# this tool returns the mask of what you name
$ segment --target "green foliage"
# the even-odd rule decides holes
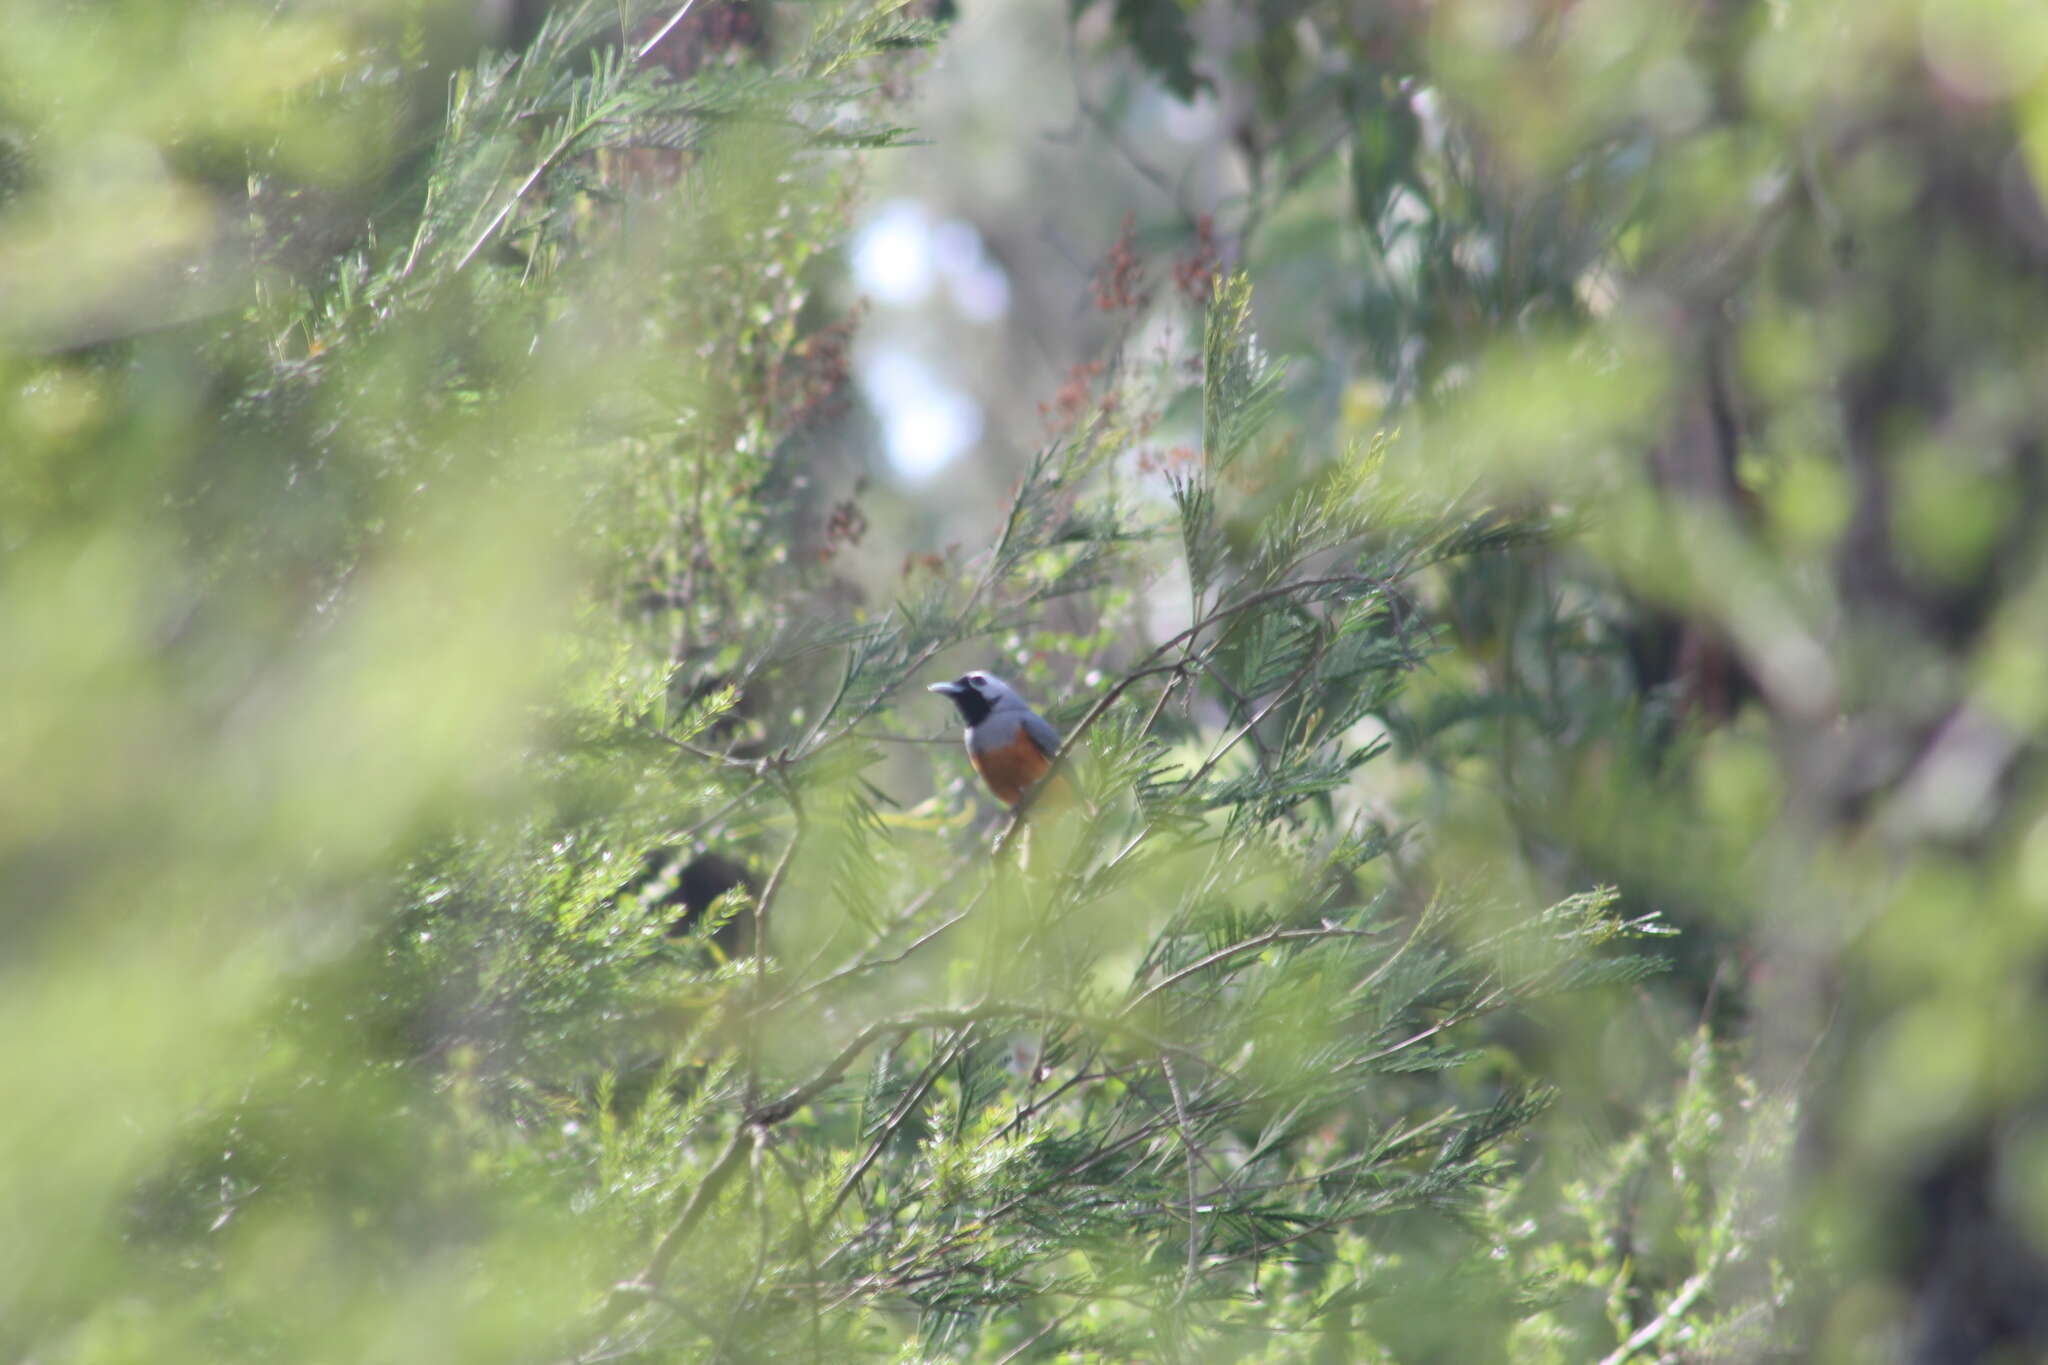
[[[556,1151],[572,1168],[609,1159],[586,1135],[634,1128],[650,1068],[675,1171],[619,1193],[613,1217],[644,1227],[657,1248],[593,1318],[594,1339],[656,1352],[863,1354],[914,1347],[928,1358],[1013,1346],[1122,1358],[1161,1337],[1207,1351],[1267,1321],[1237,1288],[1264,1265],[1325,1265],[1331,1237],[1406,1215],[1469,1220],[1501,1170],[1499,1146],[1542,1108],[1456,1043],[1475,1020],[1562,992],[1634,978],[1654,965],[1597,941],[1639,932],[1587,897],[1503,930],[1449,901],[1403,913],[1377,867],[1389,844],[1340,793],[1383,744],[1357,722],[1392,695],[1417,658],[1390,623],[1384,538],[1412,557],[1455,529],[1379,526],[1369,457],[1346,479],[1347,507],[1239,515],[1240,530],[1269,547],[1256,571],[1215,576],[1191,626],[1138,653],[1067,732],[1079,802],[1010,818],[991,852],[949,798],[906,805],[868,774],[941,651],[1028,618],[1069,572],[1054,552],[1085,526],[1089,558],[1137,574],[1162,540],[1086,504],[1106,475],[1099,435],[1053,447],[1027,471],[988,553],[880,616],[825,635],[762,639],[720,665],[747,679],[729,729],[684,734],[622,714],[619,737],[586,736],[611,765],[637,733],[662,741],[663,806],[705,839],[760,841],[752,930],[769,951],[733,965],[655,950],[660,923],[619,923],[606,940],[645,945],[644,967],[684,1009],[653,1054],[635,1058],[617,1000],[576,1002],[607,1020],[614,1080],[561,1083],[575,1136]],[[1175,757],[1151,726],[1181,690],[1224,706],[1228,724],[1199,757]],[[1230,367],[1205,372],[1205,408],[1248,443],[1261,387]],[[1254,355],[1239,283],[1210,343],[1225,355]],[[625,867],[650,836],[612,814],[594,837],[617,839],[609,865]],[[1463,1069],[1476,1098],[1462,1106],[1435,1099],[1432,1078]],[[1223,533],[1210,522],[1182,541],[1183,567]],[[806,682],[827,650],[840,661],[830,688]],[[1313,577],[1298,572],[1310,554],[1338,559]],[[523,1060],[504,1084],[527,1085],[534,1065]]]
[[[1350,7],[1128,0],[1063,8],[1134,87],[1082,120],[1188,221],[1172,300],[1119,277],[1087,407],[1004,480],[982,543],[859,547],[872,487],[843,414],[852,330],[834,259],[869,169],[922,136],[895,104],[942,7],[555,4],[517,51],[480,51],[471,6],[16,5],[0,82],[0,751],[0,872],[8,888],[0,1074],[0,1352],[25,1359],[1594,1360],[2039,1354],[2030,1300],[2044,1245],[2040,1077],[2012,1041],[2038,1033],[2043,888],[2041,471],[2042,30],[2005,7],[1796,4]],[[930,682],[971,666],[1012,672],[1066,736],[1056,778],[1016,812],[979,797]],[[1216,175],[1162,175],[1126,142],[1170,97],[1227,113]]]
[[[620,1049],[643,1057],[674,998],[646,976],[667,946],[624,897],[596,823],[655,829],[661,794],[621,765],[575,759],[550,730],[606,734],[649,694],[639,660],[613,676],[576,660],[630,658],[634,645],[592,583],[625,581],[602,547],[644,498],[634,460],[741,372],[747,423],[789,425],[798,386],[766,362],[794,346],[797,285],[755,280],[757,243],[808,260],[839,230],[838,190],[813,149],[846,142],[870,53],[903,34],[888,14],[849,12],[751,105],[736,73],[667,82],[618,57],[617,28],[671,13],[651,5],[566,7],[526,52],[450,73],[420,31],[364,6],[351,17],[262,6],[130,7],[120,16],[31,4],[9,16],[38,79],[9,85],[9,129],[31,166],[0,208],[5,471],[10,774],[0,858],[10,890],[6,1022],[20,1040],[5,1066],[6,1354],[46,1358],[491,1357],[547,1350],[638,1229],[577,1214],[577,1193],[519,1133],[562,1123]],[[694,142],[653,170],[697,179],[704,196],[623,198],[607,164],[686,129]],[[676,733],[703,736],[730,702],[713,689],[674,706]],[[441,131],[417,158],[384,131],[412,120],[421,90]],[[777,117],[775,138],[752,137],[748,110]],[[745,337],[721,324],[743,313],[768,333]]]
[[[1730,1066],[1730,1060],[1704,1031],[1680,1048],[1678,1077],[1671,1095],[1648,1105],[1636,1129],[1612,1143],[1558,1191],[1532,1184],[1505,1190],[1491,1211],[1497,1236],[1539,1308],[1514,1328],[1515,1358],[1548,1362],[1646,1360],[1674,1350],[1699,1359],[1759,1358],[1793,1346],[1774,1327],[1789,1281],[1788,1269],[1772,1249],[1781,1244],[1785,1213],[1778,1184],[1797,1115],[1785,1096],[1767,1096]]]
[[[6,1010],[15,1037],[72,1040],[10,1061],[8,1350],[36,1358],[860,1357],[1227,1350],[1267,1327],[1308,1331],[1313,1297],[1357,1292],[1337,1239],[1465,1239],[1543,1095],[1469,1045],[1477,1020],[1649,968],[1602,937],[1639,932],[1590,899],[1504,927],[1456,897],[1409,906],[1384,867],[1393,841],[1357,799],[1356,774],[1385,752],[1379,716],[1423,653],[1396,595],[1408,566],[1453,551],[1455,522],[1403,514],[1362,449],[1309,501],[1247,495],[1228,480],[1245,459],[1281,448],[1280,379],[1253,339],[1249,281],[1223,280],[1203,349],[1204,462],[1180,485],[1178,556],[1159,499],[1123,487],[1118,429],[1085,425],[1032,461],[987,552],[919,569],[881,609],[835,572],[799,496],[813,439],[844,379],[844,328],[816,297],[858,171],[846,151],[898,141],[874,88],[891,54],[929,35],[888,6],[819,13],[760,53],[676,68],[640,61],[683,16],[663,8],[564,5],[523,49],[438,74],[423,28],[363,26],[350,68],[448,92],[431,146],[351,163],[346,193],[256,138],[234,144],[251,236],[194,321],[51,304],[7,334],[18,507],[6,598],[35,783],[10,786],[9,876],[29,887]],[[890,756],[934,722],[924,684],[947,654],[1019,631],[1115,672],[1067,713],[1069,800],[978,831],[950,746],[919,764]],[[1189,624],[1143,644],[1127,582],[1178,569],[1196,586]],[[17,111],[54,174],[94,136],[151,135],[110,104],[103,134],[77,134],[56,102]],[[12,192],[10,231],[64,210],[60,177]],[[1314,1288],[1264,1307],[1242,1290],[1277,1266]],[[1174,701],[1214,714],[1201,748],[1161,717]],[[95,257],[110,272],[190,246],[184,237]],[[1062,634],[1045,613],[1080,603],[1095,620]],[[82,34],[38,10],[54,53]],[[322,20],[277,21],[311,44]]]
[[[1431,771],[1427,794],[1403,793],[1439,876],[1550,898],[1597,880],[1682,925],[1675,999],[1652,1035],[1703,1014],[1771,1090],[1799,1094],[1802,1144],[1749,1178],[1792,1195],[1801,1217],[1757,1230],[1788,1282],[1721,1309],[1803,1358],[2034,1359],[2048,1350],[2037,1302],[2048,1232],[2037,1197],[2039,1077],[2015,1080],[2004,1045],[2041,1012],[2039,915],[2043,469],[2040,357],[2048,31],[2026,6],[1813,3],[1329,6],[1246,0],[1195,55],[1229,139],[1190,153],[1144,135],[1128,86],[1088,110],[1150,186],[1153,237],[1246,263],[1292,415],[1314,431],[1274,483],[1313,486],[1332,451],[1398,422],[1381,481],[1471,514],[1450,558],[1410,582],[1435,651],[1386,719],[1400,754]],[[1516,1051],[1548,1075],[1586,1065],[1572,1091],[1613,1099],[1610,1074],[1658,1074],[1664,1048],[1581,1021]],[[1685,1339],[1570,1341],[1554,1359],[1745,1356],[1687,1317]],[[1208,174],[1232,192],[1186,191]]]

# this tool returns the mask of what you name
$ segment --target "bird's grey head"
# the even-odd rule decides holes
[[[927,690],[950,697],[967,726],[971,727],[978,724],[996,709],[1009,705],[1024,705],[1016,693],[1001,679],[984,671],[975,670],[965,673],[954,681],[931,684]]]

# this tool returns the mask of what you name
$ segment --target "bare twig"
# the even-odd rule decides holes
[[[599,1319],[598,1331],[608,1330],[632,1311],[635,1301],[657,1296],[668,1268],[695,1227],[739,1169],[749,1135],[760,1131],[752,1125],[744,1122],[736,1126],[723,1149],[692,1192],[674,1223],[659,1241],[645,1268],[633,1279],[614,1288]]]
[[[769,1144],[766,1149],[789,1182],[798,1207],[798,1236],[807,1271],[814,1289],[820,1279],[820,1270],[816,1256],[816,1229],[811,1213],[802,1173],[791,1159],[776,1144]],[[810,1306],[809,1328],[813,1362],[822,1362],[822,1309],[814,1299]]]
[[[1054,776],[1062,770],[1081,739],[1124,692],[1141,679],[1162,673],[1181,672],[1188,666],[1186,657],[1168,664],[1154,662],[1179,647],[1190,649],[1203,632],[1227,619],[1268,602],[1300,592],[1340,586],[1367,587],[1384,593],[1387,587],[1381,579],[1361,574],[1341,574],[1287,582],[1258,591],[1217,607],[1148,652],[1089,708],[1068,734],[1052,764],[1018,806],[995,846],[998,858],[1012,845],[1040,794],[1049,788]]]
[[[868,1170],[895,1136],[909,1115],[923,1099],[944,1069],[957,1058],[971,1032],[971,1027],[963,1026],[938,1050],[927,1064],[917,1084],[908,1090],[884,1122],[870,1147],[844,1179],[821,1214],[821,1221],[830,1220],[857,1186]]]
[[[1686,1313],[1707,1287],[1718,1264],[1718,1259],[1701,1270],[1682,1285],[1664,1310],[1634,1333],[1614,1351],[1602,1359],[1599,1365],[1623,1365],[1639,1351],[1654,1343]]]
[[[1293,929],[1277,926],[1252,937],[1219,949],[1155,982],[1125,1005],[1122,1012],[1127,1014],[1137,1008],[1153,995],[1209,968],[1278,943],[1296,940],[1322,940],[1334,938],[1372,937],[1371,931],[1330,925],[1317,928]]]
[[[1161,1069],[1168,1086],[1181,1139],[1186,1175],[1186,1215],[1188,1224],[1186,1254],[1181,1287],[1174,1298],[1176,1303],[1183,1301],[1193,1285],[1198,1267],[1201,1242],[1199,1166],[1198,1149],[1188,1114],[1186,1097],[1170,1058],[1161,1055]]]
[[[883,967],[898,964],[966,919],[979,904],[987,889],[985,884],[962,908],[923,933],[899,951],[886,957],[863,958],[840,968],[819,979],[792,992],[788,1000],[799,999],[827,988],[844,979]],[[918,896],[895,919],[896,923],[907,922],[935,897],[938,891],[957,875],[959,868],[957,863],[946,880],[936,883]]]
[[[1163,194],[1173,205],[1175,211],[1192,231],[1197,226],[1198,216],[1186,199],[1186,184],[1192,163],[1176,185],[1165,173],[1150,163],[1131,146],[1114,120],[1094,100],[1086,90],[1080,74],[1081,65],[1076,27],[1071,12],[1065,29],[1069,73],[1074,91],[1077,110],[1112,149],[1116,151],[1135,171]]]
[[[821,1071],[777,1098],[761,1104],[747,1116],[750,1123],[768,1126],[786,1119],[842,1079],[859,1057],[887,1035],[936,1028],[967,1028],[980,1023],[1008,1019],[1077,1027],[1124,1038],[1147,1049],[1188,1060],[1209,1070],[1212,1065],[1197,1052],[1161,1038],[1121,1018],[1071,1011],[1024,1001],[989,1001],[974,1006],[925,1010],[877,1021],[862,1029]]]
[[[1277,708],[1296,694],[1321,660],[1324,650],[1320,645],[1284,687],[1277,692],[1233,734],[1220,744],[1195,771],[1183,780],[1182,787],[1190,792],[1239,743],[1248,735],[1255,734],[1258,726]]]
[[[993,1365],[1009,1365],[1062,1325],[1072,1313],[1068,1312],[1054,1317],[1041,1328],[1020,1344],[997,1359]]]
[[[665,39],[690,11],[695,4],[695,0],[685,0],[675,12],[657,31],[635,50],[634,56],[636,61],[643,60]]]
[[[558,140],[556,144],[537,164],[485,226],[453,267],[453,274],[463,271],[499,230],[522,201],[550,171],[574,150],[583,135],[607,120],[593,116],[584,120]]]

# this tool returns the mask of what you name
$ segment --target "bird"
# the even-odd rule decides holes
[[[953,681],[931,684],[927,690],[949,697],[965,724],[965,743],[970,761],[992,794],[1006,806],[1016,808],[1033,785],[1046,776],[1060,747],[1060,735],[1003,680],[985,671],[969,671]]]

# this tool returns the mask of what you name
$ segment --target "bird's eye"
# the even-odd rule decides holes
[[[971,685],[977,688],[981,687],[986,681],[985,676],[978,673],[972,673],[967,676],[967,682]]]

